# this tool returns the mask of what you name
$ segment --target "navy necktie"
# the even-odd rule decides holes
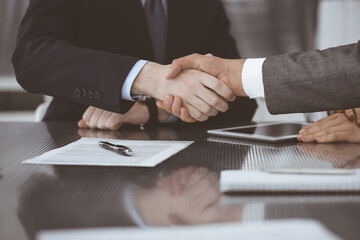
[[[145,11],[149,30],[156,61],[161,64],[167,64],[166,50],[167,30],[167,21],[165,13],[165,10],[163,5],[162,0],[146,0],[145,7]]]

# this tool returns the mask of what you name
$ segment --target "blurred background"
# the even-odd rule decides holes
[[[303,51],[315,48],[321,49],[355,42],[360,39],[360,0],[223,0],[225,6],[232,25],[232,32],[237,41],[240,52],[243,58],[254,57],[263,57],[297,51]],[[39,94],[32,94],[24,92],[16,82],[10,60],[15,45],[17,30],[22,17],[26,10],[29,0],[0,0],[0,121],[31,121],[38,120],[35,116],[35,109],[47,99]],[[305,121],[304,114],[269,115],[263,100],[258,100],[259,106],[253,120],[258,121]]]

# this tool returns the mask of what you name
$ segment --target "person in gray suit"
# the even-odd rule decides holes
[[[266,103],[270,113],[275,114],[305,112],[312,112],[337,109],[346,109],[360,107],[360,40],[358,43],[326,49],[322,51],[316,50],[312,50],[301,53],[293,53],[258,59],[250,59],[228,60],[208,55],[205,56],[196,54],[181,58],[173,61],[171,71],[167,77],[172,78],[179,74],[183,70],[191,68],[210,73],[229,85],[237,96],[247,96],[251,98],[261,97],[265,97]]]
[[[328,118],[302,130],[298,140],[323,142],[342,141],[360,142],[360,136],[349,138],[350,135],[358,134],[358,127],[355,123],[360,124],[360,97],[360,41],[356,43],[323,50],[312,50],[301,53],[293,53],[275,56],[267,58],[229,60],[207,55],[193,54],[173,61],[172,66],[167,78],[172,78],[178,75],[184,69],[196,69],[209,73],[225,83],[233,90],[236,95],[253,98],[264,97],[270,113],[274,114],[304,112],[310,112],[339,109],[347,109],[345,114],[349,119],[343,119],[340,114],[335,122],[335,117]],[[170,96],[166,96],[163,102],[159,101],[157,105],[178,116],[184,121],[195,121],[188,113],[187,109],[181,107],[182,103],[180,98]],[[311,132],[311,137],[302,139],[308,129],[315,126]],[[329,133],[329,128],[335,124],[345,126],[339,129],[339,127]],[[321,132],[323,135],[325,130],[331,136],[321,140],[321,135],[315,133]],[[340,137],[338,132],[345,132]]]

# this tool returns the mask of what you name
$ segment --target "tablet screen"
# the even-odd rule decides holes
[[[230,132],[246,134],[253,134],[266,136],[273,137],[280,137],[292,135],[297,135],[302,128],[303,128],[303,124],[290,124],[286,123],[286,124],[281,123],[281,124],[270,125],[264,126],[256,126],[245,128],[236,128],[224,130],[222,131],[226,132]]]

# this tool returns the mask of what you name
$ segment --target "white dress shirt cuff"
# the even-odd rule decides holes
[[[131,94],[131,90],[133,83],[137,76],[144,66],[148,61],[142,60],[138,60],[140,61],[137,61],[127,76],[124,82],[122,89],[122,98],[123,100],[136,101],[132,98]]]
[[[242,82],[243,88],[245,92],[249,98],[256,98],[263,97],[265,96],[264,92],[263,77],[262,70],[263,64],[266,58],[255,58],[253,59],[246,59],[246,60],[243,67],[242,74]]]

